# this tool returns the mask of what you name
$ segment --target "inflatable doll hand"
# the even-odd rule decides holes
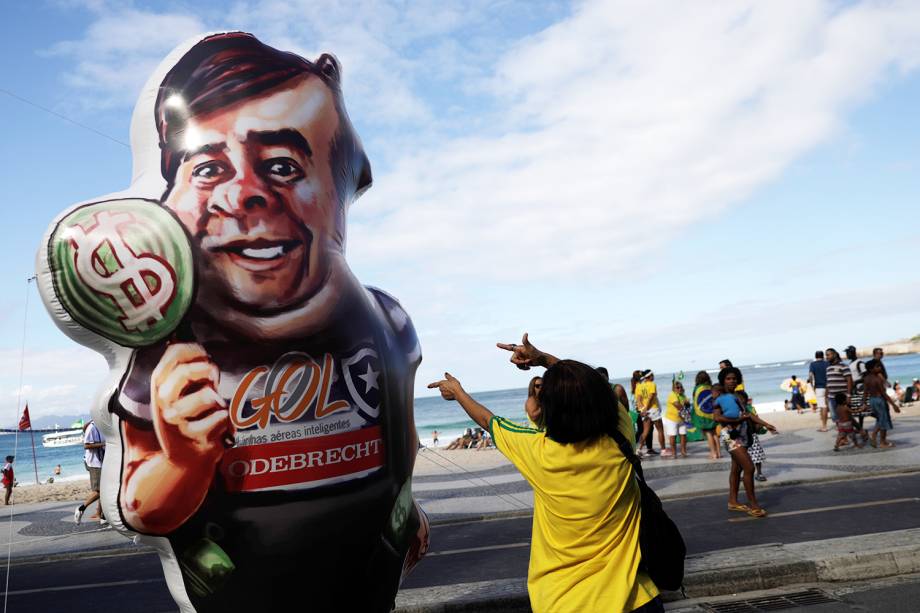
[[[218,461],[224,449],[223,440],[232,428],[226,403],[218,393],[219,369],[211,360],[202,346],[194,343],[177,343],[169,346],[151,376],[151,400],[154,425],[158,441],[170,462],[184,466]]]

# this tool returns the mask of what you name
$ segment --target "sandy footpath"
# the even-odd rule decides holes
[[[472,450],[462,449],[447,451],[444,447],[452,441],[445,441],[442,446],[432,449],[423,449],[419,451],[414,472],[414,477],[461,473],[465,471],[475,472],[509,464],[508,460],[494,448],[483,450]],[[774,426],[781,432],[811,429],[817,430],[820,426],[819,414],[813,414],[810,410],[802,414],[791,411],[764,413],[760,417]],[[898,419],[903,416],[920,416],[920,401],[901,407],[901,414],[892,413],[892,419],[896,428]],[[870,428],[875,421],[870,418],[865,421]],[[691,443],[691,445],[701,445],[705,452],[705,442]],[[897,429],[894,429],[892,437],[896,438]],[[833,427],[833,422],[829,421],[829,428]],[[655,447],[658,446],[656,438]]]

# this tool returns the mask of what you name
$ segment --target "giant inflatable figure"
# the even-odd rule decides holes
[[[133,180],[128,190],[72,206],[51,224],[38,254],[38,273],[43,300],[62,331],[106,356],[112,372],[98,395],[92,414],[108,439],[101,486],[105,514],[118,529],[158,548],[170,590],[182,611],[389,611],[402,578],[427,549],[428,523],[411,494],[411,477],[417,446],[412,409],[414,375],[422,354],[411,321],[395,299],[376,289],[361,286],[344,258],[347,207],[372,183],[369,161],[344,109],[338,61],[328,54],[313,61],[268,47],[249,34],[235,32],[201,36],[178,47],[161,65],[141,94],[132,119]]]

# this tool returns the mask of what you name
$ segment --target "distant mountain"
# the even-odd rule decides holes
[[[91,418],[89,414],[75,414],[73,415],[54,415],[37,417],[33,417],[31,421],[33,429],[53,429],[56,425],[62,429],[69,429],[72,424],[82,419],[87,423]],[[2,428],[9,429],[14,429],[18,428],[18,423],[4,426]]]
[[[882,348],[887,356],[908,354],[920,352],[920,334],[912,337],[885,343],[881,343],[875,346]],[[866,356],[871,357],[873,348],[869,347],[862,347],[857,350],[860,357]]]

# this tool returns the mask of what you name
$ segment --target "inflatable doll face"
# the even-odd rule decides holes
[[[330,149],[339,121],[332,93],[319,77],[306,75],[224,110],[189,119],[185,127],[183,159],[163,202],[184,224],[200,252],[200,282],[205,292],[218,292],[223,300],[250,311],[273,312],[306,302],[330,279],[330,267],[340,264],[344,231],[344,215],[329,166]]]

